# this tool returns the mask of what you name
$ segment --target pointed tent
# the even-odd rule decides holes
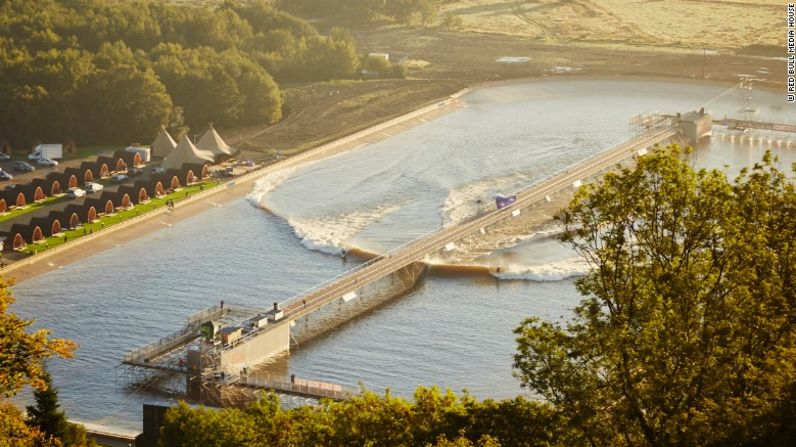
[[[198,149],[190,140],[187,136],[183,136],[176,148],[163,160],[161,167],[165,169],[179,169],[185,164],[192,164],[213,163],[215,158],[212,152]]]
[[[225,143],[216,131],[211,122],[208,129],[205,133],[204,133],[197,144],[200,149],[207,150],[218,156],[224,156],[229,157],[235,154],[237,151]]]
[[[170,154],[172,150],[174,150],[177,144],[164,127],[162,127],[160,132],[151,146],[151,155],[154,157],[164,158]]]

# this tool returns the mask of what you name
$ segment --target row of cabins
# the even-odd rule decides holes
[[[119,150],[112,156],[99,156],[95,162],[86,161],[76,168],[67,168],[62,172],[51,172],[44,178],[37,178],[26,184],[9,185],[0,194],[0,215],[15,207],[23,207],[30,203],[42,201],[48,196],[55,196],[66,192],[71,188],[79,187],[88,182],[92,182],[97,179],[108,177],[115,172],[126,172],[129,166],[140,166],[144,164],[141,154]]]
[[[118,210],[130,209],[136,205],[146,203],[153,197],[161,197],[169,191],[201,181],[209,176],[208,165],[185,165],[179,170],[169,170],[148,180],[140,180],[131,185],[121,185],[116,192],[104,191],[98,198],[88,197],[83,204],[70,204],[62,211],[51,211],[48,216],[32,218],[28,224],[14,223],[7,233],[4,246],[4,250],[18,250],[23,248],[29,243],[38,243],[51,236],[58,236],[63,230],[79,228],[82,224],[94,222],[104,215],[112,215]],[[31,197],[25,197],[29,192],[31,185],[21,189],[20,185],[13,192],[24,196],[8,196],[5,190],[0,200],[0,208],[6,200],[24,201],[30,198],[34,200],[42,186],[38,186]]]

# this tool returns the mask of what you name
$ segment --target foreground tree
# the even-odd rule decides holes
[[[50,339],[48,331],[42,329],[31,334],[26,331],[33,321],[21,319],[15,315],[7,312],[8,307],[14,300],[8,289],[10,282],[0,280],[0,397],[10,397],[15,395],[26,385],[30,385],[40,392],[46,391],[49,387],[49,377],[43,368],[43,359],[54,356],[71,357],[76,345],[71,341],[59,339]],[[38,447],[61,446],[60,441],[37,427],[27,425],[21,413],[11,404],[0,401],[0,447]]]
[[[34,390],[35,405],[27,406],[27,423],[46,435],[63,441],[67,428],[67,421],[64,412],[59,410],[58,395],[57,390],[53,387],[50,375],[45,372],[42,379],[45,383],[45,388]]]
[[[796,195],[793,184],[775,168],[770,153],[752,169],[744,172],[731,184],[722,172],[691,169],[676,146],[640,158],[635,168],[606,175],[602,183],[581,188],[570,206],[560,216],[566,230],[561,239],[586,258],[593,270],[577,282],[577,289],[586,297],[576,309],[574,320],[563,325],[530,318],[517,329],[519,348],[514,362],[523,384],[546,397],[591,445],[745,445],[769,438],[770,444],[788,445],[788,420],[793,421],[793,388],[796,381]]]
[[[77,345],[70,340],[49,338],[49,331],[41,329],[29,334],[26,330],[34,321],[21,319],[14,314],[7,312],[8,307],[15,301],[9,290],[10,283],[0,279],[0,397],[10,397],[18,393],[20,389],[26,385],[30,385],[37,389],[42,390],[46,388],[45,375],[43,360],[52,356],[71,357]]]

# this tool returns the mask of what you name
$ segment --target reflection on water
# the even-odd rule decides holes
[[[151,396],[124,391],[119,380],[124,370],[118,365],[125,352],[178,328],[189,314],[220,301],[267,307],[354,266],[324,253],[355,246],[372,251],[387,250],[477,210],[479,198],[485,207],[496,192],[508,193],[629,136],[627,118],[645,110],[682,111],[695,108],[726,90],[726,86],[683,82],[574,80],[536,82],[480,89],[467,96],[465,108],[375,144],[271,178],[259,194],[207,212],[140,239],[15,286],[18,302],[11,310],[38,320],[36,325],[53,329],[55,336],[75,339],[81,346],[74,360],[52,362],[51,367],[64,406],[71,418],[138,429],[141,403]],[[400,300],[394,300],[281,359],[281,369],[304,377],[356,386],[358,382],[375,389],[389,388],[408,397],[418,384],[436,384],[458,390],[466,388],[479,397],[508,397],[522,392],[511,373],[514,338],[512,331],[524,317],[567,318],[578,297],[568,273],[582,271],[570,251],[548,237],[539,237],[490,255],[511,268],[506,274],[537,281],[503,281],[487,276],[432,275]],[[714,138],[691,155],[698,166],[730,166],[731,173],[760,159],[767,145],[740,145]],[[734,95],[724,95],[708,107],[720,115],[734,111]],[[779,94],[755,92],[763,106],[777,106],[782,100]],[[795,149],[776,149],[786,167],[794,158]],[[251,205],[250,201],[268,208],[272,213]],[[785,119],[783,110],[768,109]]]

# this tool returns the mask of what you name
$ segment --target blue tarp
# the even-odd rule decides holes
[[[507,197],[500,194],[497,194],[495,198],[497,209],[501,209],[505,207],[510,205],[516,201],[516,195],[512,195]]]

